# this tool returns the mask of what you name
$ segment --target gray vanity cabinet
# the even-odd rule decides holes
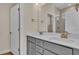
[[[35,55],[36,53],[35,44],[31,43],[31,55]]]
[[[28,45],[27,48],[28,48],[27,51],[27,55],[31,55],[31,42],[28,41],[27,44]]]
[[[39,52],[42,56],[43,54],[43,41],[39,39],[36,39],[36,52]]]
[[[36,45],[38,45],[42,47],[43,45],[43,41],[39,39],[36,40]]]
[[[36,55],[42,55],[38,52],[36,52]]]
[[[30,55],[36,55],[36,50],[35,39],[31,38],[33,37],[28,37],[27,42],[27,46],[28,50],[27,48],[27,54]]]
[[[55,55],[55,54],[48,51],[49,50],[44,50],[44,55]]]
[[[72,55],[72,49],[64,46],[60,46],[60,45],[54,43],[44,42],[44,48],[50,50],[52,53],[60,55]]]
[[[27,54],[30,55],[35,55],[36,53],[35,49],[35,45],[33,43],[29,42],[28,43],[28,48],[27,46],[28,49]]]
[[[30,55],[79,55],[79,50],[77,49],[72,48],[62,45],[51,42],[50,42],[36,38],[28,36],[27,39],[27,54]]]
[[[79,55],[79,49],[73,49],[73,55]]]
[[[36,45],[36,52],[39,52],[42,56],[43,54],[43,48],[40,47]]]

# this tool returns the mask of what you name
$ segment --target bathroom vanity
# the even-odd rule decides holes
[[[41,35],[38,33],[29,33],[27,36],[27,55],[79,55],[79,39],[75,38],[67,38],[69,39],[62,38],[61,39],[60,34],[46,33]]]

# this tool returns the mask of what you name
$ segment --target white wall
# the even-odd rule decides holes
[[[0,52],[2,52],[6,50],[9,50],[10,48],[10,40],[9,29],[10,23],[9,24],[10,15],[9,11],[10,13],[10,6],[11,8],[12,4],[2,4],[4,3],[0,4]]]

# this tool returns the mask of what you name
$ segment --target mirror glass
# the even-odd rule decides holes
[[[75,7],[76,7],[74,3],[73,4],[67,3],[45,3],[43,4],[38,4],[40,5],[39,9],[40,7],[39,12],[39,27],[40,31],[53,32],[57,32],[58,33],[62,32],[75,33],[79,33],[79,11],[77,11]],[[77,9],[79,9],[78,7]]]
[[[65,9],[65,12],[64,10],[63,14],[65,21],[65,31],[71,33],[78,34],[79,32],[79,12],[76,11],[73,5],[72,7]]]
[[[56,4],[50,3],[46,3],[44,4],[38,4],[40,5],[39,10],[39,16],[40,14],[39,19],[39,27],[40,31],[51,32],[61,32],[60,29],[61,29],[60,26],[61,25],[60,22],[60,9],[59,9],[54,5]],[[64,30],[63,29],[63,31],[64,31]]]

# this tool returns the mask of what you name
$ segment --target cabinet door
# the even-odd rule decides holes
[[[34,43],[35,43],[35,41],[36,39],[32,37],[28,36],[28,40]]]
[[[36,53],[36,48],[35,44],[31,43],[31,55],[35,55]]]
[[[44,55],[55,55],[55,54],[50,52],[46,50],[44,50]]]
[[[27,41],[27,55],[31,55],[31,42]]]
[[[49,50],[57,54],[62,55],[72,55],[72,49],[62,46],[55,44],[47,42],[44,42],[44,48]]]
[[[43,48],[42,48],[38,46],[36,46],[36,51],[37,51],[41,54],[43,54]]]
[[[28,40],[27,49],[27,54],[30,55],[35,55],[36,53],[36,49],[35,44],[34,44],[29,41]]]
[[[31,55],[36,55],[36,51],[33,49],[31,49]]]
[[[43,46],[43,41],[39,39],[36,39],[36,44],[40,46]]]
[[[36,55],[42,55],[40,53],[36,52]]]
[[[73,49],[73,54],[75,55],[79,55],[79,50],[77,49]]]

